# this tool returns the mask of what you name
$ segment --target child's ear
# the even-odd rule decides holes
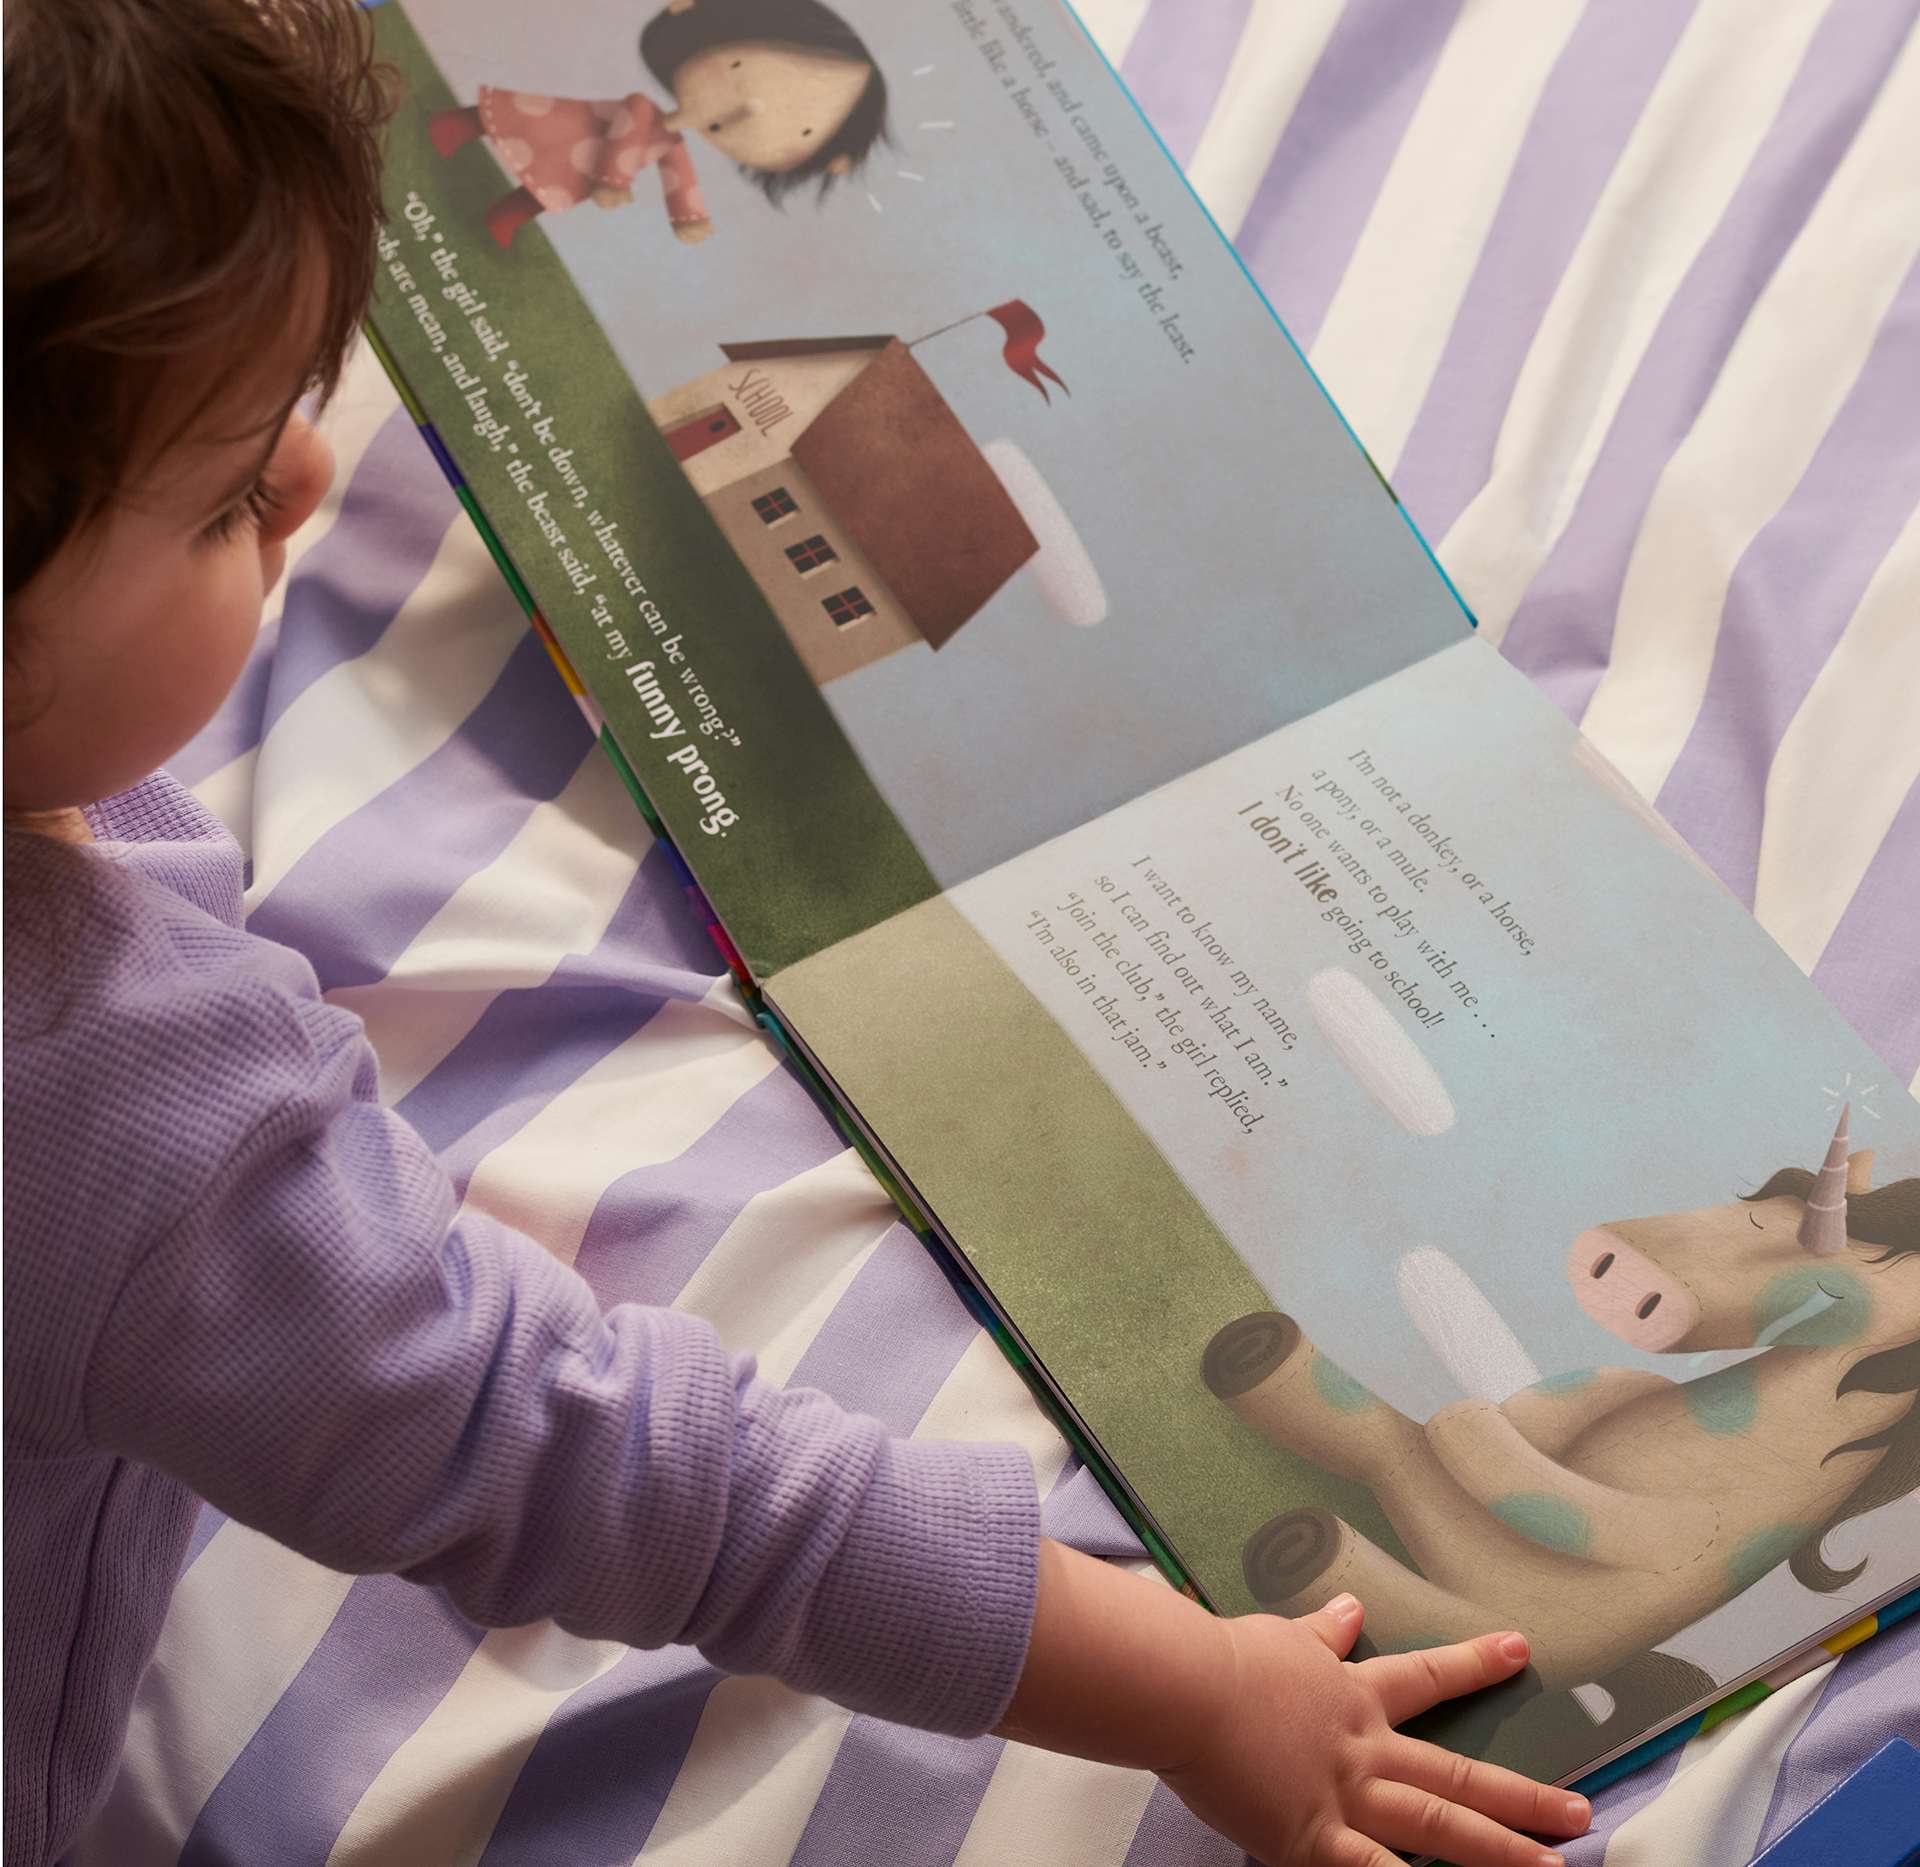
[[[843,152],[835,157],[827,166],[826,172],[837,177],[844,177],[853,170],[853,162],[851,156]]]

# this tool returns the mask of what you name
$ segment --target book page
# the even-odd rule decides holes
[[[711,2],[656,16],[616,0],[544,10],[409,0],[375,10],[381,48],[405,84],[389,139],[389,211],[373,321],[384,345],[750,965],[764,975],[1464,637],[1468,620],[1382,482],[1081,28],[1056,0],[847,0],[826,42],[858,52],[800,54],[781,39],[783,8]]]
[[[1347,1589],[1367,1602],[1372,1638],[1395,1649],[1519,1624],[1536,1652],[1527,1686],[1444,1720],[1447,1738],[1561,1776],[1809,1640],[1913,1580],[1920,1476],[1920,1109],[1722,889],[1651,831],[1565,721],[1487,646],[1470,640],[1190,773],[772,980],[768,993],[871,1126],[1212,1600],[1300,1613]]]

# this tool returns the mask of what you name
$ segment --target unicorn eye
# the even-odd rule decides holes
[[[1765,1231],[1764,1227],[1753,1213],[1749,1212],[1748,1216],[1751,1224],[1757,1229]]]

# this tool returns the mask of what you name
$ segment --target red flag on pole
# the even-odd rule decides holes
[[[1046,334],[1042,321],[1024,301],[1016,299],[992,308],[986,313],[1001,325],[1008,338],[1002,353],[1008,367],[1030,384],[1050,403],[1050,398],[1043,377],[1070,393],[1062,379],[1038,354],[1039,346]]]

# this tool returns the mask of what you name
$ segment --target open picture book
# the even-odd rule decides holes
[[[1352,1591],[1379,1651],[1520,1627],[1534,1650],[1522,1679],[1430,1716],[1422,1734],[1555,1780],[1579,1779],[1913,1592],[1920,1559],[1920,1107],[1737,903],[1535,689],[1488,646],[1386,486],[1079,24],[1053,0],[682,0],[650,17],[622,1],[386,0],[372,18],[400,85],[372,331],[417,419],[642,807],[683,861],[742,984],[1173,1577],[1221,1612],[1304,1612]]]

